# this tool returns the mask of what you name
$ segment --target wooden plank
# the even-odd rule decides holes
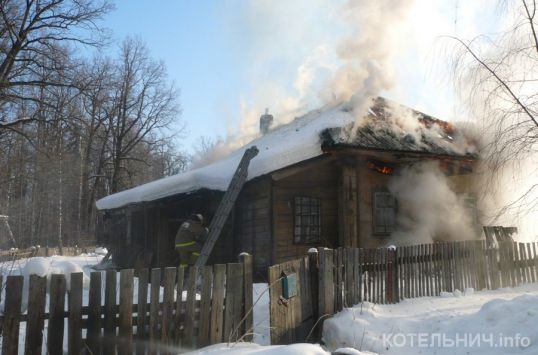
[[[138,270],[138,295],[137,302],[138,306],[137,313],[137,327],[136,338],[140,340],[144,339],[147,333],[146,322],[147,324],[147,318],[148,288],[148,284],[149,272],[147,268]],[[144,346],[139,348],[137,345],[137,353],[144,353]],[[136,344],[142,343],[141,340]]]
[[[410,246],[409,248],[410,264],[409,262],[410,274],[409,273],[410,281],[410,297],[412,298],[417,297],[416,291],[417,287],[416,286],[417,282],[416,267],[416,252],[417,254],[416,246]]]
[[[19,335],[21,312],[21,306],[22,296],[21,298],[23,283],[23,276],[8,276],[6,283],[6,295],[3,325],[2,344],[2,354],[9,355],[18,355]]]
[[[320,297],[319,296],[320,305],[319,303],[320,316],[326,315],[330,315],[334,314],[334,276],[333,271],[334,267],[333,258],[333,250],[329,249],[320,249],[320,269],[319,273],[320,279],[319,285]]]
[[[159,321],[160,317],[159,312],[160,295],[161,273],[161,269],[155,268],[151,269],[151,273],[150,280],[151,284],[150,297],[150,304],[149,327],[149,335],[150,343],[155,344],[159,343]]]
[[[91,354],[101,354],[101,290],[102,286],[101,281],[101,272],[92,272],[90,275],[90,284],[88,304],[88,318],[86,346]]]
[[[68,350],[69,354],[80,354],[82,347],[82,301],[83,279],[83,272],[73,273],[70,276],[70,288],[68,298],[68,309],[69,313],[68,318]]]
[[[175,343],[180,344],[183,337],[183,322],[184,318],[183,309],[184,303],[183,298],[183,294],[185,273],[186,267],[182,266],[177,268],[177,275],[176,294],[177,292],[175,311],[174,336]]]
[[[200,308],[198,339],[197,346],[201,347],[209,345],[210,335],[210,328],[211,316],[210,312],[212,296],[211,298],[211,288],[213,276],[212,267],[210,266],[204,266],[202,270],[202,285],[200,295],[201,299]],[[251,300],[250,307],[252,307],[252,283],[251,286]],[[247,331],[252,332],[251,328],[252,324],[251,323]]]
[[[534,269],[536,273],[536,280],[538,283],[538,252],[537,254],[538,249],[536,247],[537,242],[533,242],[535,243],[532,243],[532,251],[534,255],[533,261],[534,267]]]
[[[515,242],[510,242],[508,243],[509,247],[508,249],[509,251],[510,257],[509,261],[510,261],[512,273],[513,278],[511,279],[513,280],[512,285],[514,287],[518,286],[520,284],[521,276],[519,266],[519,256],[517,251],[516,244]]]
[[[105,293],[104,318],[104,328],[103,351],[104,354],[115,354],[116,326],[115,328],[116,316],[117,281],[117,275],[116,270],[106,270]]]
[[[522,278],[522,283],[526,283],[530,282],[530,278],[529,276],[528,269],[526,261],[527,261],[526,250],[524,243],[518,243],[518,246],[520,258],[520,267]]]
[[[402,276],[402,297],[407,299],[410,298],[409,291],[409,279],[408,275],[409,271],[408,252],[408,246],[403,246],[405,247],[400,247],[400,251],[401,255],[400,256],[402,260],[402,266],[401,264],[402,270],[401,272]]]
[[[280,274],[281,270],[280,265],[275,265],[268,268],[269,298],[270,302],[269,306],[270,316],[270,322],[271,326],[270,330],[271,344],[275,345],[284,343],[283,335],[286,327],[286,322],[285,313],[282,312],[280,297],[282,291],[280,279]],[[215,272],[215,278],[218,276]]]
[[[242,317],[243,284],[243,268],[242,264],[236,263],[227,264],[226,285],[225,313],[224,324],[224,341],[234,342],[237,341],[237,330]]]
[[[25,354],[28,355],[40,355],[42,351],[44,320],[46,299],[46,290],[47,282],[46,277],[41,277],[37,275],[29,275],[29,291],[28,306],[27,315],[28,319],[26,323],[26,331]],[[6,290],[6,292],[12,292],[7,290]]]
[[[442,265],[440,261],[441,254],[440,253],[440,243],[435,243],[433,247],[434,251],[434,255],[435,259],[434,259],[436,274],[436,295],[440,295],[441,292],[443,287],[442,276],[443,274]]]
[[[354,304],[357,304],[363,301],[362,292],[362,283],[363,269],[362,264],[363,260],[361,259],[360,248],[354,248],[353,253],[354,275],[354,283],[356,286],[355,296],[354,300]],[[313,288],[318,286],[318,279],[312,279],[311,284]],[[316,302],[312,306],[317,307]],[[317,311],[316,314],[320,314]],[[315,301],[313,298],[313,302]],[[312,265],[311,268],[312,271]]]
[[[246,336],[242,339],[248,342],[252,341],[253,326],[253,288],[252,290],[253,282],[253,259],[252,255],[244,254],[240,254],[240,261],[243,265],[243,274],[244,278],[243,283],[243,295],[244,297],[243,302],[244,306],[243,313],[245,316],[241,334]],[[206,328],[204,325],[204,339],[208,339],[209,335],[209,323]],[[208,301],[207,306],[208,311],[210,305]],[[209,313],[205,319],[209,320]],[[211,284],[209,280],[208,286],[209,288]],[[207,276],[210,277],[211,273]],[[202,310],[205,311],[204,307]]]
[[[535,272],[534,264],[533,259],[532,247],[531,243],[525,243],[525,244],[527,251],[527,262],[530,278],[529,282],[536,282],[537,280]]]
[[[161,344],[165,345],[173,343],[173,327],[174,319],[173,315],[174,305],[174,295],[176,276],[176,267],[168,267],[164,269],[163,296],[162,312],[161,321]]]
[[[189,270],[189,274],[187,282],[188,283],[187,292],[187,296],[185,306],[185,328],[184,337],[182,342],[183,346],[188,347],[194,348],[196,343],[194,337],[195,310],[196,292],[196,281],[198,276],[199,268],[193,266]],[[225,297],[228,297],[227,293]]]
[[[48,331],[47,336],[47,350],[49,354],[61,354],[63,351],[64,325],[64,312],[66,288],[66,280],[64,274],[53,274],[51,277],[50,287]]]
[[[124,269],[120,271],[120,290],[119,319],[118,323],[119,327],[119,339],[118,354],[122,354],[129,355],[133,354],[133,329],[132,325],[133,299],[133,285],[134,269]]]

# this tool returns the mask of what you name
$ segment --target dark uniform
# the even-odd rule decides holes
[[[198,256],[199,256],[206,239],[208,230],[202,225],[203,221],[203,217],[200,215],[194,215],[192,218],[183,222],[178,231],[175,238],[175,248],[179,255],[180,265],[184,266],[189,265],[194,265]]]

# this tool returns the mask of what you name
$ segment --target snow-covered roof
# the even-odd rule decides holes
[[[259,149],[259,153],[250,163],[247,180],[249,180],[324,154],[321,145],[344,145],[367,149],[400,150],[418,152],[429,152],[453,155],[464,155],[472,152],[462,143],[467,141],[449,135],[443,125],[445,123],[400,105],[395,104],[381,98],[375,98],[366,119],[359,121],[359,125],[349,102],[335,106],[312,111],[255,139],[226,157],[209,165],[148,183],[104,197],[96,202],[97,208],[101,210],[119,208],[129,204],[152,201],[178,194],[189,193],[202,189],[225,191],[246,149],[255,145]]]

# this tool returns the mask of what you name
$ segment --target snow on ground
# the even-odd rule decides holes
[[[328,350],[344,347],[349,347],[381,354],[462,354],[538,354],[538,284],[529,284],[517,288],[475,292],[469,289],[465,292],[445,293],[440,297],[419,298],[406,300],[394,305],[377,305],[366,303],[342,311],[324,323],[323,339]]]
[[[269,294],[267,286],[267,283],[258,283],[253,285],[253,302],[254,306],[253,319],[253,325],[254,329],[253,342],[260,345],[270,345],[270,323],[269,300]]]

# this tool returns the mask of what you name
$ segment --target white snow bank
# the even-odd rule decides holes
[[[264,355],[325,355],[330,354],[322,349],[318,344],[303,344],[301,343],[289,345],[261,346],[253,343],[245,343],[229,344],[223,343],[210,346],[188,353],[189,354],[216,354],[239,355],[247,355],[251,354]]]
[[[448,293],[443,297],[432,297],[406,300],[394,305],[377,305],[366,303],[342,311],[324,323],[323,340],[329,350],[346,347],[383,354],[427,354],[448,355],[460,353],[496,355],[507,354],[538,354],[538,328],[536,324],[538,317],[538,285],[534,284],[512,289],[504,289],[493,291],[474,292],[470,290],[463,292]]]

